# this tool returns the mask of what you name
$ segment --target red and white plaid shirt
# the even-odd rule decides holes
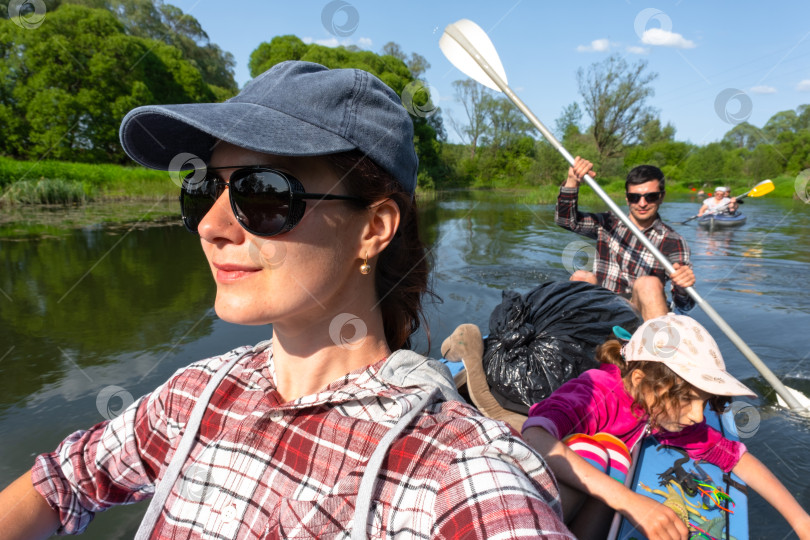
[[[577,208],[578,188],[568,188],[563,186],[560,190],[555,211],[555,221],[559,226],[587,237],[597,240],[594,273],[599,284],[603,287],[620,294],[631,294],[636,277],[651,275],[658,277],[664,285],[670,279],[664,268],[621,220],[611,213],[580,213]],[[688,246],[682,237],[657,217],[653,223],[642,231],[656,248],[674,264],[690,265],[690,252]],[[691,310],[695,303],[685,290],[673,284],[672,290],[673,300],[676,306],[683,311]]]
[[[271,348],[264,345],[235,364],[210,400],[196,442],[158,520],[153,538],[212,538],[349,538],[360,481],[368,460],[381,438],[425,394],[416,387],[397,388],[376,377],[387,359],[344,376],[317,393],[283,404],[275,388]],[[573,538],[562,523],[557,487],[543,460],[506,425],[481,416],[475,409],[459,402],[441,401],[429,404],[392,445],[378,475],[366,533],[373,538]],[[150,498],[169,464],[198,395],[221,365],[248,348],[243,348],[182,368],[166,384],[136,402],[118,417],[67,437],[54,452],[37,457],[32,477],[35,488],[60,512],[61,533],[78,533],[85,529],[97,511]]]

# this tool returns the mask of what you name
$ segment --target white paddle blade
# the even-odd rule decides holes
[[[500,92],[501,90],[479,65],[479,60],[488,64],[502,80],[505,84],[508,83],[505,71],[495,48],[488,36],[477,24],[467,19],[462,19],[447,26],[439,42],[440,49],[452,64],[466,75],[487,87]],[[466,40],[467,45],[461,44]]]
[[[786,387],[788,391],[792,394],[803,408],[799,413],[805,415],[810,415],[810,398],[803,394],[799,391],[795,389],[790,387]],[[777,393],[777,404],[785,408],[789,408],[783,398]]]

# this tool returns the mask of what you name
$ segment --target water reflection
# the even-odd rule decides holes
[[[709,256],[727,256],[734,237],[735,230],[728,230],[706,231],[700,228],[697,232],[697,240],[705,245],[705,254]]]
[[[5,485],[31,465],[35,453],[50,450],[71,431],[91,426],[119,408],[127,394],[135,398],[154,389],[184,364],[270,337],[270,327],[241,327],[221,322],[213,312],[214,284],[198,241],[180,225],[133,230],[89,227],[59,238],[0,242],[0,436],[5,443],[0,446],[0,484]],[[694,203],[667,201],[664,218],[685,237],[692,250],[698,290],[778,375],[790,376],[790,385],[810,392],[810,305],[805,294],[810,267],[810,207],[788,201],[760,200],[745,206],[749,221],[738,230],[709,232],[693,226],[674,225],[695,213]],[[441,341],[460,323],[471,322],[487,329],[490,314],[507,288],[524,292],[549,279],[565,280],[569,274],[561,260],[564,247],[580,237],[553,225],[553,206],[521,204],[508,196],[485,193],[450,192],[421,207],[420,229],[431,250],[434,287],[444,302],[426,307],[431,331],[430,346],[424,330],[415,339],[416,349],[439,357]],[[810,445],[810,421],[777,409],[756,372],[721,333],[714,331],[730,369],[764,396],[755,403],[763,418],[759,434],[745,443],[797,493],[807,485],[789,469],[805,472],[808,463],[803,449]],[[131,538],[145,506],[115,510],[97,518],[84,538]],[[783,537],[788,529],[764,501],[753,499],[752,537]],[[98,397],[112,386],[125,390],[112,399],[99,411]],[[717,328],[698,308],[691,314],[709,329]],[[810,507],[810,493],[801,498],[805,507]]]
[[[120,357],[131,355],[137,359],[129,364],[129,375],[145,372],[155,357],[181,339],[196,340],[210,332],[211,318],[203,317],[211,307],[213,285],[198,243],[177,227],[159,227],[126,234],[113,234],[101,228],[89,228],[76,231],[68,237],[1,243],[0,287],[7,295],[0,311],[0,323],[3,329],[0,351],[9,351],[2,363],[0,411],[71,375],[93,381],[88,370],[117,362]]]

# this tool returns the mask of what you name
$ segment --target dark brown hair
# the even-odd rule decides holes
[[[633,414],[646,413],[654,424],[656,416],[668,410],[679,410],[681,399],[687,398],[691,399],[694,392],[700,392],[697,388],[676,374],[662,362],[648,361],[626,362],[621,354],[621,345],[618,340],[610,339],[596,348],[596,360],[602,363],[614,364],[620,368],[622,379],[629,383],[633,371],[640,370],[644,373],[644,377],[637,386],[627,385],[633,401]],[[719,413],[724,411],[732,399],[728,396],[713,396],[707,399],[713,410]],[[654,396],[653,402],[649,405],[644,398],[645,394]]]
[[[380,253],[374,269],[376,295],[380,303],[386,340],[391,351],[403,348],[411,349],[411,335],[419,329],[423,321],[430,348],[430,331],[422,308],[422,297],[426,294],[438,299],[429,284],[429,254],[419,236],[417,209],[414,196],[406,191],[393,177],[358,150],[352,151],[324,156],[328,163],[338,174],[348,194],[361,199],[364,209],[381,200],[390,199],[396,203],[400,211],[400,224],[391,243]]]
[[[630,170],[626,177],[625,188],[626,192],[630,185],[639,185],[654,180],[658,180],[658,191],[665,191],[665,178],[663,172],[657,167],[650,165],[641,165]]]

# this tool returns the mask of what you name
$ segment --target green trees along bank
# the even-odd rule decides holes
[[[158,198],[174,195],[178,186],[166,174],[133,167],[119,145],[118,130],[122,117],[134,107],[149,104],[223,101],[238,91],[233,75],[234,57],[209,41],[198,21],[178,8],[157,0],[44,0],[48,14],[34,30],[6,17],[0,23],[0,204],[77,203],[95,199]],[[718,181],[742,188],[765,178],[784,177],[775,194],[791,195],[787,185],[803,170],[810,168],[810,105],[775,114],[761,129],[744,122],[732,126],[721,141],[702,146],[676,140],[673,125],[662,126],[655,110],[646,104],[656,77],[643,63],[629,65],[621,59],[609,58],[577,73],[580,96],[562,110],[555,131],[572,154],[585,156],[598,164],[598,180],[611,190],[622,191],[621,180],[628,169],[642,162],[662,167],[673,191],[712,186]],[[548,200],[564,177],[568,165],[507,100],[466,79],[453,83],[464,118],[452,118],[432,101],[424,75],[430,64],[418,53],[405,54],[396,43],[386,43],[378,53],[351,47],[328,48],[287,34],[257,45],[248,63],[253,77],[281,61],[293,59],[317,62],[332,68],[356,67],[373,72],[400,95],[414,122],[416,150],[420,160],[418,184],[421,191],[456,187],[530,189],[529,199]],[[445,119],[463,143],[448,143]],[[0,15],[9,16],[0,0]]]
[[[98,163],[125,163],[126,159],[118,141],[118,128],[123,117],[133,107],[149,103],[166,103],[212,101],[224,91],[206,83],[200,70],[176,47],[161,41],[128,34],[124,25],[109,11],[64,3],[48,15],[44,23],[34,30],[22,27],[9,20],[0,21],[0,127],[3,135],[0,139],[0,153],[16,158],[39,159],[45,156],[51,159]]]
[[[554,125],[556,134],[571,154],[583,156],[596,164],[597,181],[620,192],[624,189],[621,180],[629,169],[643,163],[659,166],[670,181],[668,191],[710,189],[717,183],[730,184],[732,188],[749,187],[766,178],[779,179],[775,196],[793,196],[795,176],[810,167],[810,105],[802,105],[793,110],[776,113],[761,129],[734,119],[722,140],[701,146],[675,139],[675,128],[670,124],[662,125],[656,110],[646,103],[654,95],[652,84],[657,74],[648,72],[644,60],[631,65],[619,57],[612,56],[576,72],[580,99],[563,108]],[[540,194],[549,192],[539,187],[560,184],[569,166],[553,147],[543,140],[537,140],[533,128],[519,117],[508,119],[507,114],[516,112],[505,97],[494,93],[468,79],[454,82],[457,100],[462,104],[465,121],[449,118],[449,123],[465,143],[462,148],[443,144],[443,159],[453,173],[449,180],[461,186],[490,187],[537,187]]]

